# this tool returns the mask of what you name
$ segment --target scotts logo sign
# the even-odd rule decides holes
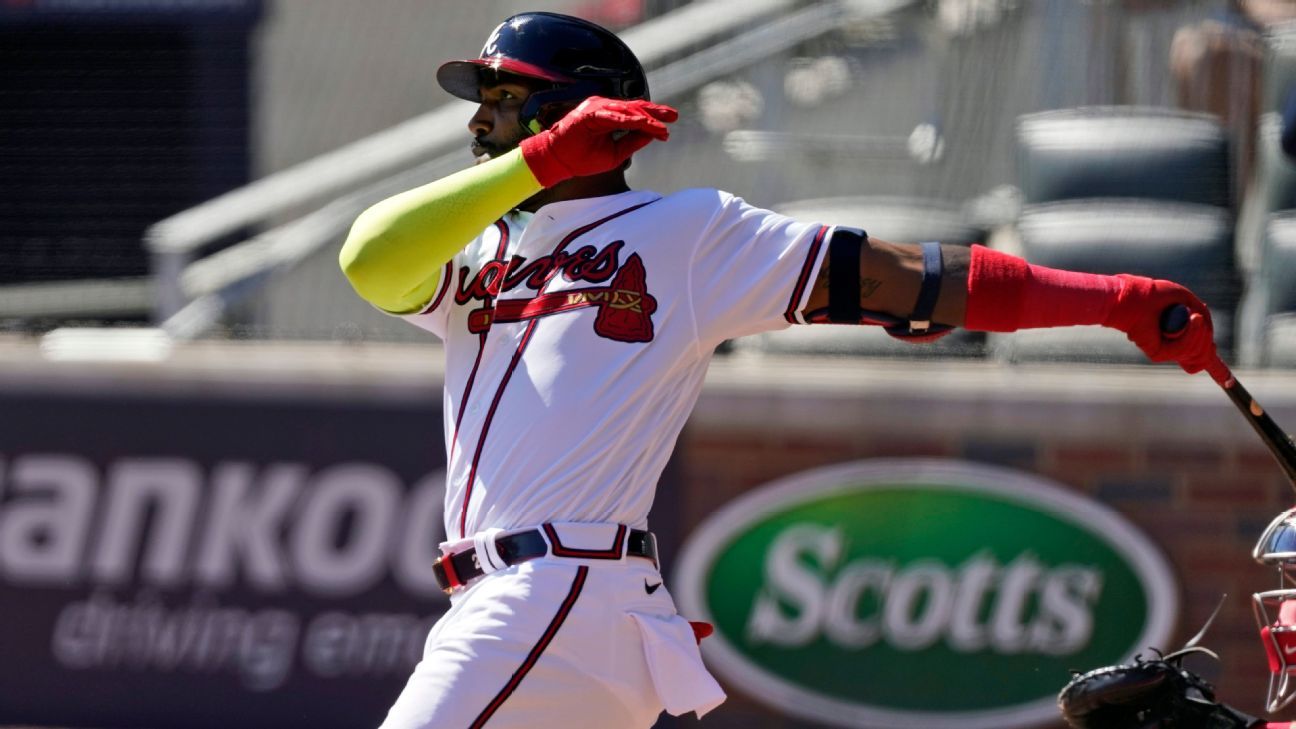
[[[925,729],[1008,729],[1056,721],[1055,696],[1074,669],[1115,663],[1167,641],[1178,610],[1176,590],[1166,563],[1150,542],[1116,513],[1031,475],[962,462],[927,460],[878,460],[816,470],[774,482],[741,497],[698,527],[680,557],[677,591],[683,614],[713,622],[717,633],[702,646],[713,669],[732,684],[790,714],[847,727],[921,727]]]

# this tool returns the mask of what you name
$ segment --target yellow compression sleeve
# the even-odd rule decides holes
[[[542,188],[517,149],[497,158],[379,202],[362,213],[354,223],[338,257],[342,270],[359,296],[385,311],[396,314],[416,312],[433,297],[446,262],[490,224]]]

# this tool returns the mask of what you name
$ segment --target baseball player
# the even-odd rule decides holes
[[[614,34],[582,20],[550,13],[525,13],[508,18],[490,34],[479,57],[442,64],[436,79],[451,94],[480,103],[468,126],[480,164],[379,203],[359,216],[339,255],[342,268],[360,297],[439,336],[445,342],[446,540],[436,567],[452,606],[429,634],[424,655],[383,725],[387,729],[489,727],[650,727],[662,711],[702,715],[722,702],[724,693],[702,664],[696,640],[706,633],[678,615],[660,574],[648,517],[657,480],[698,395],[712,351],[725,339],[810,322],[883,324],[895,336],[929,340],[955,326],[1002,332],[1031,327],[1100,324],[1119,329],[1152,358],[1199,372],[1215,358],[1209,311],[1192,293],[1174,283],[1132,276],[1101,276],[1046,269],[989,249],[891,243],[871,238],[863,230],[789,219],[712,188],[666,194],[628,189],[624,174],[633,152],[668,137],[676,110],[650,101],[644,70]],[[1172,339],[1160,333],[1159,316],[1175,303],[1191,309],[1188,326]]]

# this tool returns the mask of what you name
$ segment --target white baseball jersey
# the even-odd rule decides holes
[[[656,484],[695,402],[714,348],[726,339],[785,327],[799,320],[826,249],[829,229],[758,209],[725,192],[695,188],[666,196],[644,190],[548,204],[535,214],[513,212],[492,226],[446,264],[438,291],[424,312],[405,318],[444,339],[447,359],[444,398],[447,458],[446,533],[450,541],[489,528],[515,529],[550,521],[619,523],[645,529]]]
[[[722,340],[798,322],[824,254],[829,230],[759,210],[716,190],[690,190],[667,197],[641,191],[548,204],[534,214],[514,213],[497,222],[447,263],[439,290],[425,311],[406,318],[446,340],[445,426],[448,467],[445,549],[455,553],[471,549],[486,574],[451,595],[452,609],[432,628],[421,660],[381,729],[564,727],[570,729],[652,726],[661,712],[704,714],[724,700],[724,691],[704,667],[689,621],[679,614],[653,560],[625,556],[619,545],[626,527],[645,528],[657,480],[698,395],[711,353]],[[497,533],[543,525],[554,553],[505,567],[492,548]]]

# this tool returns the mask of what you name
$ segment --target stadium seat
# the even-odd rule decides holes
[[[1090,199],[1028,206],[1019,218],[1018,227],[1023,255],[1033,263],[1063,269],[1109,274],[1125,272],[1178,281],[1193,290],[1212,308],[1217,343],[1226,351],[1233,335],[1232,301],[1236,287],[1233,265],[1232,218],[1224,208],[1202,204],[1136,200]],[[1120,332],[1095,326],[1037,330],[991,335],[988,347],[993,358],[1015,362],[1055,360],[1138,364],[1147,360]]]
[[[1270,215],[1263,235],[1258,269],[1248,277],[1248,285],[1239,314],[1240,344],[1240,361],[1247,366],[1296,367],[1296,209]]]
[[[1017,122],[1017,164],[1024,205],[1016,226],[1021,253],[1031,262],[1051,267],[1105,274],[1130,273],[1174,280],[1191,288],[1211,306],[1221,350],[1231,350],[1237,283],[1230,170],[1230,145],[1227,132],[1215,116],[1173,109],[1146,107],[1082,107],[1023,115]],[[1140,364],[1147,360],[1120,332],[1095,326],[1040,330],[991,335],[987,347],[992,358],[1014,362],[1051,360]]]
[[[1026,205],[1082,198],[1134,198],[1187,202],[1231,208],[1228,139],[1221,125],[1213,116],[1170,109],[1143,107],[1083,107],[1028,114],[1019,118],[1016,127],[1019,182]]]
[[[938,241],[951,244],[968,245],[985,240],[987,231],[970,222],[960,205],[928,199],[879,196],[875,197],[839,197],[797,201],[775,206],[777,211],[802,220],[859,227],[878,239],[899,242]],[[733,345],[735,351],[795,354],[826,354],[901,357],[980,357],[984,355],[984,334],[957,330],[931,344],[914,344],[895,339],[877,327],[815,325],[799,326],[736,340]]]
[[[1296,369],[1296,311],[1271,315],[1266,321],[1263,353],[1265,366],[1277,368]]]

